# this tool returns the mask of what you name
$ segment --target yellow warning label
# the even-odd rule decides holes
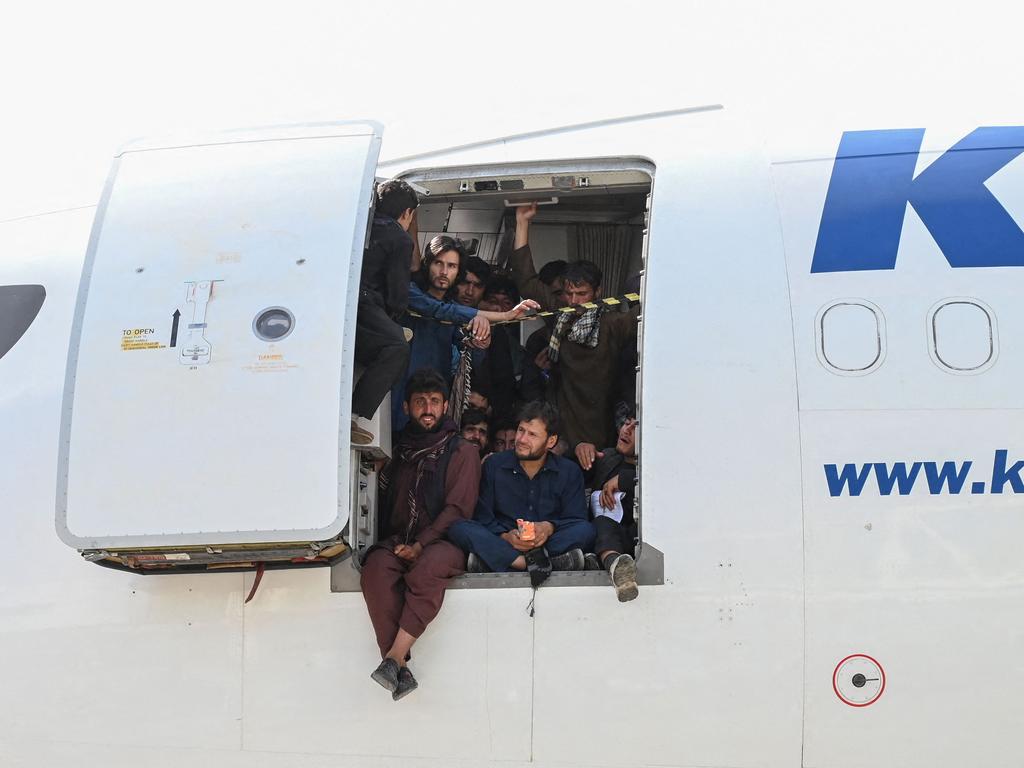
[[[121,345],[122,351],[127,351],[145,349],[157,349],[164,348],[166,345],[154,339],[156,331],[151,328],[135,328],[122,330]]]
[[[166,345],[153,341],[138,341],[122,340],[121,347],[122,351],[126,351],[144,349],[157,349],[164,348]]]

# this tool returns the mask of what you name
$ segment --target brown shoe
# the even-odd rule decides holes
[[[374,434],[360,427],[354,420],[351,425],[350,439],[352,444],[357,445],[370,445],[374,440]]]

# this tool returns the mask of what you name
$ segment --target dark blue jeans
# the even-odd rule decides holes
[[[447,531],[447,535],[450,540],[467,552],[476,553],[493,572],[506,572],[510,570],[511,563],[522,554],[492,531],[475,520],[461,520],[452,524]],[[591,551],[595,538],[595,532],[593,524],[585,520],[558,521],[556,530],[543,546],[552,557],[578,547],[585,552]]]

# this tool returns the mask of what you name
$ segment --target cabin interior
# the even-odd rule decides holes
[[[513,247],[516,206],[537,201],[538,211],[530,226],[530,243],[536,269],[553,260],[591,260],[602,270],[602,297],[618,297],[643,274],[653,170],[645,161],[615,161],[603,163],[553,164],[546,167],[458,168],[414,172],[400,176],[415,186],[421,198],[418,213],[418,241],[421,251],[434,235],[445,234],[462,239],[471,253],[489,263],[496,274],[508,274],[508,259]],[[357,555],[374,543],[376,522],[376,482],[375,461],[391,452],[388,444],[358,452],[362,461],[352,463],[359,476],[353,481],[353,512],[347,541]],[[517,583],[501,574],[465,574],[455,586],[473,587]],[[544,320],[534,319],[520,323],[520,344],[543,325]],[[337,591],[346,591],[354,582],[344,567],[331,586]],[[566,583],[581,584],[583,574],[578,574]],[[638,507],[634,512],[642,532],[642,519]],[[642,427],[638,432],[638,459],[642,442]],[[601,571],[594,583],[607,583]],[[637,402],[637,418],[642,421],[641,403]],[[641,392],[639,364],[637,394]],[[390,431],[380,424],[381,435]],[[637,342],[642,347],[642,331]]]

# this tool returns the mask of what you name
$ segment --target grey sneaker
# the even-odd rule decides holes
[[[393,693],[399,688],[399,680],[400,668],[397,662],[390,658],[385,658],[371,675],[371,679]]]
[[[553,571],[572,571],[583,570],[585,565],[585,559],[581,549],[575,548],[565,553],[550,557],[551,566]]]
[[[602,570],[598,556],[594,553],[585,553],[585,565],[584,570],[589,571],[598,571]]]
[[[619,602],[628,602],[638,597],[638,586],[636,581],[637,573],[634,559],[629,554],[621,554],[613,560],[608,569]]]
[[[399,671],[397,687],[392,694],[393,701],[397,701],[410,693],[418,687],[418,683],[410,669],[406,666],[402,666]]]
[[[414,334],[413,330],[407,327],[402,327],[403,333],[406,342],[411,342],[412,338],[413,338]]]
[[[468,573],[483,573],[490,572],[486,565],[476,553],[470,552],[467,558],[467,567],[466,569]]]

